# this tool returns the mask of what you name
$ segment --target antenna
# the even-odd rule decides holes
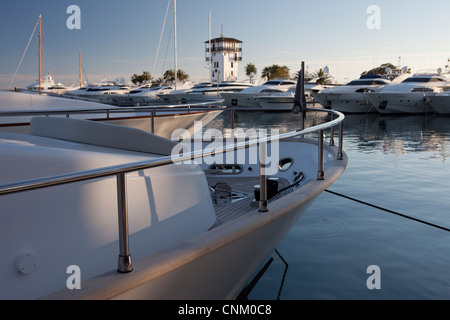
[[[177,76],[178,70],[177,51],[177,31],[176,4],[176,0],[174,0],[174,9],[173,7],[174,13],[174,47],[175,65],[175,86],[175,90],[177,90]]]
[[[42,89],[41,80],[41,59],[42,55],[41,42],[42,22],[42,16],[40,13],[39,18],[39,28],[38,32],[39,50],[38,56],[39,54],[39,64],[38,69],[39,75],[38,73],[39,83],[39,91],[40,93]]]

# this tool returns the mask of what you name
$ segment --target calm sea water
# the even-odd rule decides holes
[[[303,215],[277,248],[282,258],[274,252],[272,263],[250,294],[249,299],[271,300],[332,299],[450,299],[450,232],[424,224],[325,192],[317,198],[311,208]],[[432,116],[387,116],[375,114],[347,115],[345,122],[344,149],[350,159],[345,173],[328,189],[335,192],[450,229],[450,118]],[[254,112],[237,112],[236,117],[236,127],[247,128],[278,128],[281,132],[296,130],[300,122],[299,116],[289,112],[274,113]],[[373,274],[367,272],[367,267],[378,265],[380,289],[368,289],[367,280]],[[227,128],[230,124],[230,115],[225,113],[208,125],[208,127]]]

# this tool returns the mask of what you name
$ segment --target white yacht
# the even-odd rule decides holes
[[[0,177],[0,205],[1,209],[0,240],[3,244],[0,262],[0,298],[4,300],[62,299],[105,300],[147,299],[164,300],[212,300],[235,299],[269,260],[277,245],[318,196],[341,176],[347,164],[347,158],[342,148],[299,136],[305,131],[300,131],[269,138],[267,145],[253,140],[224,146],[219,150],[206,147],[173,160],[174,150],[186,145],[130,128],[83,120],[49,117],[41,117],[32,119],[30,135],[0,132],[0,164],[3,173]],[[277,170],[266,176],[257,161],[228,162],[219,159],[220,152],[243,151],[247,160],[253,154],[266,154],[257,145],[272,148],[270,139],[279,139],[279,159],[272,159]],[[344,119],[341,113],[334,121],[310,128],[308,132],[326,129],[338,124]],[[187,161],[193,156],[203,157],[203,162]],[[323,163],[317,160],[323,146]]]
[[[297,85],[297,81],[293,80],[283,79],[276,79],[274,80],[270,80],[266,82],[261,85],[253,86],[245,89],[239,92],[223,92],[220,96],[224,99],[227,106],[240,107],[261,107],[256,99],[259,94],[266,94],[269,92],[273,93],[277,92],[281,93],[286,91],[293,86]]]
[[[367,93],[372,92],[378,92],[387,85],[391,85],[391,81],[382,76],[369,74],[362,76],[358,79],[353,80],[345,85],[326,88],[319,92],[315,92],[312,94],[316,101],[320,103],[325,108],[331,108],[338,111],[346,113],[376,113],[377,110],[367,97]]]
[[[286,91],[281,92],[277,90],[267,89],[262,89],[259,93],[255,98],[260,107],[264,110],[270,110],[274,111],[281,110],[285,110],[289,111],[293,109],[294,105],[294,100],[296,92],[296,86],[292,86]],[[314,103],[313,93],[318,93],[325,88],[327,88],[327,86],[320,85],[312,83],[305,83],[305,98],[307,103]]]
[[[223,109],[215,108],[201,108],[189,110],[181,105],[174,109],[169,106],[156,106],[151,109],[139,108],[125,108],[94,102],[39,94],[28,92],[22,92],[0,91],[0,131],[20,133],[28,133],[33,112],[38,113],[42,116],[48,115],[67,117],[78,119],[87,119],[141,129],[147,132],[152,132],[163,137],[171,137],[173,131],[181,128],[193,133],[196,129],[195,122],[200,121],[205,125],[221,113]]]
[[[213,82],[200,82],[202,83],[195,84],[193,85],[189,83],[184,84],[181,88],[177,88],[177,90],[174,90],[168,93],[158,93],[157,95],[160,100],[169,103],[179,103],[182,101],[186,101],[187,96],[186,95],[193,90],[209,88],[213,86]]]
[[[202,86],[194,87],[191,89],[184,91],[173,93],[172,98],[174,98],[178,101],[184,103],[189,102],[208,101],[221,99],[223,98],[222,93],[233,93],[240,92],[245,89],[254,86],[253,84],[240,82],[228,81],[223,81],[225,82],[207,84]]]
[[[122,94],[111,95],[102,97],[102,102],[118,106],[145,106],[162,104],[160,99],[158,95],[163,95],[168,94],[174,91],[174,86],[168,85],[153,86],[149,84],[131,90]],[[185,87],[190,87],[190,85],[186,85]]]
[[[126,94],[132,90],[132,87],[128,84],[126,84],[124,78],[117,78],[116,80],[110,81],[103,79],[98,83],[89,84],[83,87],[68,91],[64,93],[65,96],[78,98],[87,99],[99,102],[103,102],[111,96],[122,96]]]
[[[368,93],[367,95],[372,104],[375,106],[380,113],[410,113],[415,114],[429,112],[434,112],[428,100],[429,97],[436,95],[450,88],[449,74],[442,73],[441,68],[436,72],[419,72],[399,83],[387,86],[378,92]]]
[[[41,80],[41,83],[39,83],[39,80],[36,80],[31,84],[27,86],[27,90],[33,91],[37,91],[41,90],[41,92],[51,92],[55,93],[62,92],[66,91],[67,89],[64,85],[60,83],[56,83],[50,73],[49,71]]]
[[[160,86],[143,86],[136,89],[134,89],[128,92],[127,96],[131,98],[141,98],[149,100],[157,100],[159,99],[158,94],[166,94],[171,92],[174,90],[174,86],[168,85],[162,85]]]

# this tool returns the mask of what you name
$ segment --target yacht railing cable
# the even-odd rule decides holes
[[[417,218],[413,217],[391,210],[372,204],[361,200],[344,195],[327,189],[324,191],[353,201],[362,204],[390,213],[421,223],[446,231],[450,232],[450,229],[442,226],[425,221]]]

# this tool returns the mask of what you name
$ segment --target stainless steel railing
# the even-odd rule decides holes
[[[154,160],[144,161],[107,167],[97,169],[42,178],[16,182],[0,185],[0,196],[5,195],[39,189],[71,183],[101,178],[116,176],[117,184],[119,229],[119,254],[118,271],[122,273],[130,272],[133,270],[129,248],[128,237],[128,223],[126,181],[126,174],[132,172],[167,165],[175,162],[170,155]],[[319,132],[318,143],[319,160],[318,167],[318,179],[321,180],[325,179],[324,173],[323,156],[324,149],[323,136],[324,131],[339,125],[339,135],[338,160],[343,160],[343,122],[345,118],[343,114],[334,110],[316,109],[306,109],[319,112],[326,112],[333,115],[332,121],[301,130],[252,140],[229,145],[219,148],[214,148],[202,150],[196,150],[190,153],[177,157],[176,162],[180,162],[223,153],[244,148],[260,145],[260,157],[259,161],[261,166],[260,175],[261,186],[260,191],[260,206],[259,211],[264,212],[269,211],[268,205],[265,170],[266,159],[261,159],[261,154],[264,158],[266,153],[264,151],[267,143],[278,141],[315,132]]]

